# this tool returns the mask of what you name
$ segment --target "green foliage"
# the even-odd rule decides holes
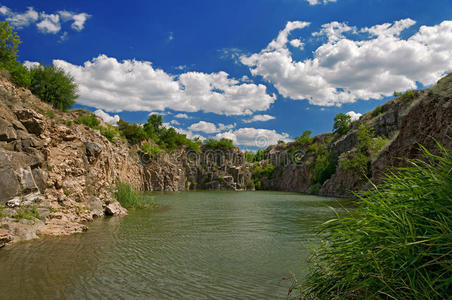
[[[301,289],[303,299],[441,299],[449,297],[452,281],[450,274],[452,257],[452,152],[439,146],[440,155],[434,155],[424,149],[424,159],[410,161],[410,167],[400,169],[387,175],[382,184],[368,191],[358,193],[360,207],[350,215],[337,217],[323,224],[319,233],[323,240],[320,247],[316,250],[312,258],[313,265],[304,285]]]
[[[250,151],[245,151],[245,158],[247,162],[251,163],[255,161],[256,154]]]
[[[111,142],[115,141],[114,140],[114,137],[119,134],[119,130],[117,128],[110,124],[106,124],[106,127],[100,126],[100,125],[94,128],[100,130],[100,133],[104,136]]]
[[[180,146],[185,146],[198,152],[200,152],[200,139],[193,141],[187,138],[185,134],[180,134],[173,128],[164,128],[161,115],[151,115],[143,126],[133,123],[129,123],[121,119],[118,123],[118,127],[120,132],[130,143],[134,144],[139,143],[145,140],[150,139],[163,150],[169,151],[170,152],[176,149]]]
[[[367,175],[369,169],[369,165],[371,157],[372,141],[373,134],[371,132],[363,123],[358,128],[357,135],[359,143],[358,144],[357,152],[350,157],[346,158],[342,156],[342,161],[341,168],[344,170],[350,170],[352,169],[358,171],[364,175]]]
[[[402,99],[406,100],[413,99],[416,95],[416,90],[407,90],[405,93],[399,92],[394,91],[394,97],[400,97]]]
[[[30,208],[21,207],[17,209],[15,215],[12,217],[15,218],[16,220],[25,219],[30,220],[39,219],[41,218],[40,215],[35,206],[34,206]]]
[[[234,146],[232,140],[224,138],[219,139],[221,140],[216,140],[211,138],[204,141],[204,146],[208,148],[216,149],[229,150],[234,148]]]
[[[257,162],[256,162],[251,170],[252,174],[252,180],[256,189],[261,189],[262,187],[261,180],[264,178],[270,179],[271,178],[273,174],[275,169],[273,165],[271,164],[265,164],[265,166],[261,167],[261,165]]]
[[[0,22],[0,61],[16,60],[18,50],[18,46],[21,42],[19,37],[17,33],[13,31],[13,29],[6,20],[5,21]]]
[[[28,69],[21,64],[17,59],[18,46],[21,42],[19,37],[16,32],[14,32],[12,27],[5,20],[0,23],[0,68],[5,69],[10,75],[13,82],[18,85],[26,87],[30,86],[30,75]]]
[[[303,146],[308,145],[312,142],[312,138],[310,136],[312,132],[309,130],[307,130],[303,132],[301,136],[297,137],[295,137],[295,144],[298,146]]]
[[[375,117],[381,114],[382,112],[382,108],[381,106],[377,106],[372,112],[372,116]]]
[[[142,194],[141,194],[133,187],[130,184],[122,182],[118,180],[116,187],[115,198],[124,208],[131,209],[131,208],[138,209],[144,208],[152,206],[152,204],[146,201]]]
[[[257,150],[255,157],[255,161],[258,162],[259,162],[265,159],[265,155],[264,150],[260,148],[260,149]]]
[[[81,124],[83,124],[91,128],[94,128],[100,125],[100,123],[98,119],[94,114],[89,114],[91,115],[80,116],[82,117],[77,118],[77,122]]]
[[[99,130],[101,134],[107,138],[110,142],[114,142],[114,137],[119,134],[119,130],[115,127],[110,124],[107,124],[106,127],[100,125],[100,121],[99,120],[94,114],[89,114],[91,115],[87,115],[79,117],[76,121],[81,124],[83,124],[93,129],[98,130]]]
[[[346,134],[351,128],[351,117],[345,114],[341,113],[340,113],[336,115],[334,119],[333,132],[339,134],[337,135],[342,136]]]
[[[33,67],[30,70],[30,75],[31,79],[30,90],[43,101],[50,103],[56,108],[62,110],[67,110],[75,103],[75,99],[78,97],[77,92],[77,86],[75,83],[73,78],[61,68],[52,65],[46,66],[39,65],[41,66]]]
[[[121,119],[120,119],[118,123],[118,127],[120,132],[130,143],[135,144],[140,142],[146,139],[147,137],[146,133],[143,128],[137,124],[133,123],[129,123]]]
[[[312,184],[322,184],[328,179],[336,172],[336,168],[337,160],[336,156],[334,155],[323,146],[317,152],[314,161],[312,169]]]
[[[151,158],[156,159],[162,151],[162,150],[158,145],[147,143],[149,142],[146,142],[141,145],[141,149],[148,154]]]

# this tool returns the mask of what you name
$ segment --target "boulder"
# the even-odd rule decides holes
[[[115,215],[116,216],[125,215],[127,214],[127,210],[120,205],[119,202],[115,202],[117,201],[113,202],[112,202],[105,206],[105,210],[104,211],[106,216],[111,216]]]
[[[22,123],[29,133],[39,135],[44,132],[46,128],[46,124],[44,116],[30,109],[24,108],[15,111],[16,116],[21,123]]]

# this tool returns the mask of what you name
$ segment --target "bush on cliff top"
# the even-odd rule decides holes
[[[386,176],[383,184],[375,186],[372,190],[358,193],[360,208],[348,217],[338,217],[323,224],[320,233],[323,240],[322,244],[315,252],[312,259],[313,266],[304,286],[301,287],[301,297],[309,299],[373,299],[380,298],[403,299],[438,299],[448,297],[452,284],[451,270],[452,254],[452,151],[439,146],[441,154],[437,156],[432,154],[423,148],[425,157],[421,160],[411,160],[411,167],[403,168]]]
[[[75,83],[73,78],[61,68],[52,65],[46,66],[39,65],[30,69],[30,74],[31,80],[30,85],[30,89],[33,94],[39,97],[42,101],[50,103],[56,108],[62,110],[66,110],[72,107],[77,97],[77,86]]]

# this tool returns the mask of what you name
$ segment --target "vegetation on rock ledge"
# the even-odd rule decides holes
[[[313,267],[305,285],[300,288],[301,297],[311,299],[373,299],[380,298],[403,299],[438,299],[449,294],[452,283],[450,275],[452,256],[452,169],[452,152],[440,146],[441,156],[434,155],[424,149],[424,160],[410,160],[411,166],[387,175],[383,184],[376,186],[371,190],[358,193],[360,208],[350,216],[333,219],[323,224],[320,233],[324,241],[313,256]]]

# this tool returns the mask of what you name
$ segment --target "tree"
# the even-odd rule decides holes
[[[162,117],[161,115],[150,115],[148,119],[146,124],[144,124],[144,129],[148,135],[149,137],[153,137],[154,135],[158,135],[161,133],[161,129],[163,124]]]
[[[16,32],[14,32],[12,28],[7,21],[2,21],[0,24],[0,62],[3,63],[7,62],[16,61],[18,49],[18,46],[21,42],[19,37]]]
[[[340,136],[342,136],[346,134],[351,128],[351,117],[348,115],[341,113],[340,113],[336,115],[334,119],[334,124],[333,129],[334,133],[336,133]]]
[[[0,23],[0,67],[8,71],[11,76],[12,81],[18,85],[28,87],[30,84],[30,75],[28,69],[20,63],[17,59],[18,46],[21,42],[19,37],[16,32],[14,32],[12,27],[10,26],[8,22],[4,21]]]
[[[75,103],[75,99],[78,97],[77,92],[77,86],[74,81],[73,77],[66,73],[62,68],[51,65],[45,66],[41,65],[36,67],[32,67],[30,70],[31,81],[30,90],[43,101],[50,103],[56,108],[63,110],[69,109]]]

